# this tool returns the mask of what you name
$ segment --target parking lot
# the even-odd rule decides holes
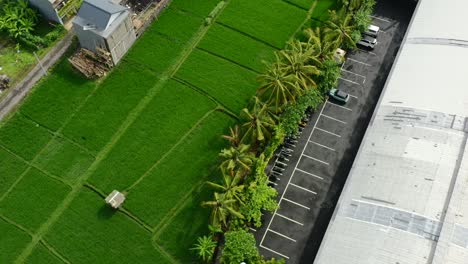
[[[372,23],[382,29],[378,36],[378,43],[373,51],[359,49],[347,55],[347,61],[343,64],[338,88],[351,96],[345,105],[328,99],[309,119],[298,138],[287,142],[274,164],[272,181],[279,193],[279,208],[272,214],[266,215],[261,229],[252,231],[256,237],[262,255],[268,258],[285,258],[287,263],[312,263],[342,188],[352,164],[353,160],[396,55],[414,8],[414,3],[401,3],[404,13],[400,12],[398,8],[385,8],[385,5],[393,5],[395,1],[379,1]],[[378,11],[384,9],[384,14]]]

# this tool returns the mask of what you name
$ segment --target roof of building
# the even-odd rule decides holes
[[[105,199],[106,203],[109,204],[114,208],[119,208],[121,205],[125,200],[126,199],[124,194],[121,193],[116,190],[113,191],[113,192],[108,195]]]
[[[315,261],[316,264],[348,264],[352,263],[367,264],[394,263],[423,264],[431,263],[444,264],[468,264],[468,181],[468,154],[467,141],[468,93],[466,77],[468,56],[468,31],[466,27],[468,0],[419,0],[413,19],[373,117],[363,140]]]
[[[82,5],[78,13],[78,17],[85,21],[89,24],[94,26],[100,30],[106,30],[110,25],[115,17],[115,15],[125,12],[128,8],[114,3],[108,0],[85,0]]]

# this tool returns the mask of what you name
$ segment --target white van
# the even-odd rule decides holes
[[[366,34],[370,36],[377,37],[377,35],[380,29],[379,27],[374,25],[370,25],[368,28],[367,32],[364,34]]]

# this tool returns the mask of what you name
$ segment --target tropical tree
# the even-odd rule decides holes
[[[240,213],[236,207],[237,203],[236,199],[229,199],[225,194],[214,192],[214,200],[202,202],[202,207],[211,207],[212,209],[210,220],[211,220],[211,224],[214,228],[218,228],[227,227],[227,221],[230,216],[232,216],[243,219],[243,215]]]
[[[271,137],[272,131],[275,125],[275,122],[271,115],[268,112],[268,106],[260,101],[258,97],[254,97],[253,102],[252,108],[251,110],[244,108],[241,113],[241,117],[244,123],[241,125],[241,129],[244,131],[241,139],[241,143],[249,143],[255,147],[260,143]]]
[[[255,157],[250,151],[250,145],[241,144],[237,147],[232,147],[228,149],[223,149],[219,155],[223,160],[220,166],[223,171],[229,172],[234,171],[238,171],[242,173],[249,172],[254,161]]]
[[[0,30],[4,30],[11,36],[15,38],[28,34],[32,31],[38,19],[36,11],[28,7],[28,2],[25,0],[20,0],[16,1],[10,0],[5,0],[0,2],[2,7],[0,10]]]
[[[289,44],[294,49],[287,50],[283,50],[279,52],[282,61],[281,68],[287,72],[295,81],[301,88],[304,92],[312,87],[316,87],[317,85],[312,76],[316,76],[320,74],[319,69],[314,64],[320,63],[314,55],[313,57],[313,50],[304,50],[301,45]]]
[[[241,134],[240,133],[240,129],[238,125],[235,125],[233,129],[231,126],[230,130],[230,134],[228,135],[222,135],[222,139],[223,138],[230,142],[232,147],[236,148],[237,147],[240,145]]]
[[[334,10],[329,11],[330,13],[330,19],[325,22],[326,27],[325,31],[330,34],[330,38],[334,40],[333,45],[340,46],[342,44],[346,47],[356,48],[356,45],[351,35],[354,30],[354,26],[350,23],[352,19],[352,13],[347,13],[345,9],[341,9],[338,13]]]
[[[206,182],[207,185],[220,192],[224,193],[226,199],[232,199],[236,200],[239,204],[243,204],[242,193],[245,187],[245,186],[241,184],[243,177],[240,172],[232,172],[229,174],[222,170],[223,182],[222,184],[211,182]]]
[[[205,262],[209,262],[212,258],[217,244],[216,243],[211,237],[207,236],[202,236],[197,239],[197,243],[190,249],[196,251],[198,256]]]
[[[267,69],[266,73],[259,76],[259,80],[261,81],[261,85],[257,91],[257,96],[261,98],[263,101],[272,106],[275,113],[279,113],[285,105],[289,102],[294,102],[296,97],[302,93],[301,87],[297,83],[295,79],[281,65],[278,55],[276,55],[278,61],[274,63]]]
[[[333,58],[333,56],[337,48],[338,48],[337,43],[332,40],[333,35],[319,27],[314,28],[316,29],[308,28],[303,31],[303,32],[307,39],[305,44],[312,47],[310,48],[314,51],[313,55],[315,56],[322,62]]]

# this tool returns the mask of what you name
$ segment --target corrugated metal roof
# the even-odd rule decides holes
[[[467,83],[468,39],[467,18],[468,0],[420,0],[419,4],[400,52],[365,136],[315,261],[316,264],[405,264],[468,264],[468,163],[468,149],[466,145],[468,134],[468,87]]]
[[[117,14],[123,12],[127,10],[127,8],[113,3],[113,2],[106,0],[85,0],[82,5],[78,13],[78,17],[79,17],[86,21],[91,25],[95,25],[99,30],[105,30],[109,25],[111,21],[112,15]]]

